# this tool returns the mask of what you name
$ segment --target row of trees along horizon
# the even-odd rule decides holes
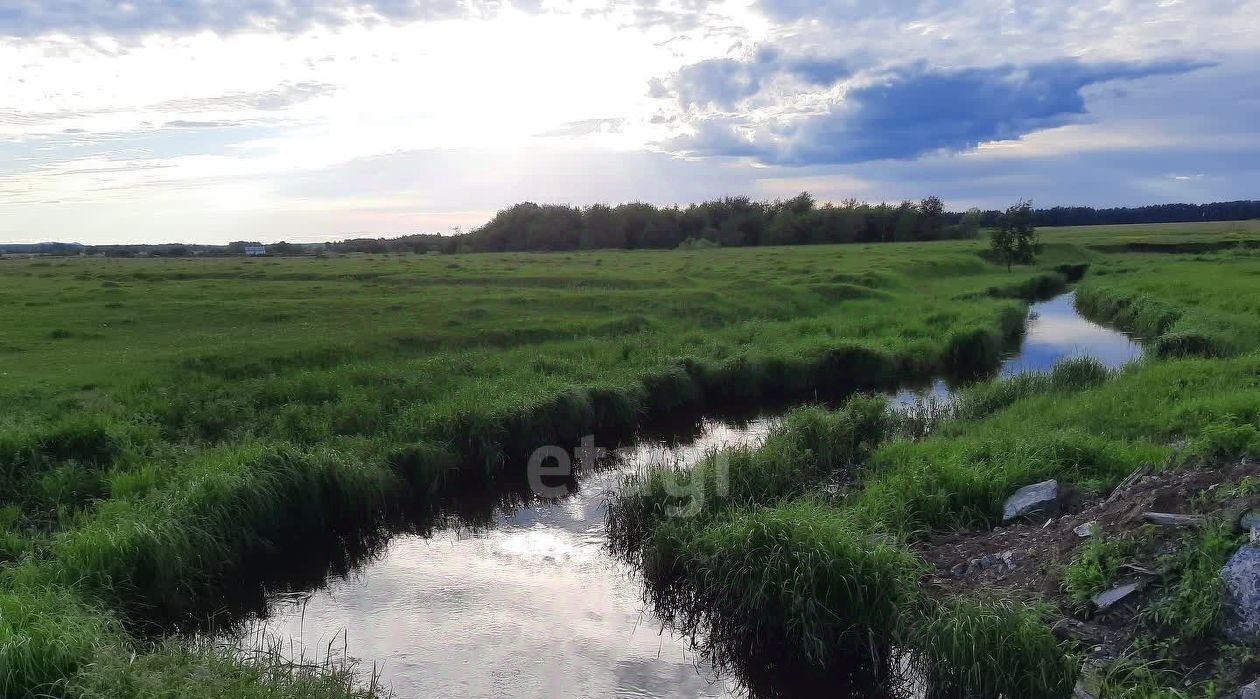
[[[552,204],[521,203],[498,212],[489,222],[467,233],[410,235],[394,238],[359,238],[330,243],[277,243],[266,246],[270,255],[315,254],[320,252],[421,253],[556,251],[590,249],[667,249],[681,247],[746,246],[919,241],[975,238],[983,228],[997,228],[1005,213],[999,210],[947,212],[941,199],[932,196],[916,202],[870,204],[851,199],[837,204],[819,204],[809,193],[784,200],[757,201],[747,197],[729,197],[681,207],[661,207],[639,202],[611,206],[599,204],[583,207]],[[1246,220],[1260,217],[1260,201],[1249,200],[1208,204],[1173,204],[1126,208],[1059,207],[1028,210],[1032,225],[1046,226]],[[0,244],[0,252],[89,253],[122,256],[141,254],[166,256],[242,254],[249,243],[239,240],[226,246],[186,244],[86,246],[62,243],[18,246]]]

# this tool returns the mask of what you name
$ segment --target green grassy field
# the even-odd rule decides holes
[[[1055,477],[1088,493],[1104,494],[1141,464],[1214,465],[1260,456],[1260,257],[1250,250],[1199,255],[1137,254],[1098,256],[1078,292],[1078,305],[1087,315],[1136,331],[1153,350],[1147,359],[1116,373],[1084,360],[1063,363],[1046,376],[1024,376],[971,387],[925,437],[922,426],[863,398],[837,411],[798,410],[759,448],[711,456],[689,474],[709,484],[722,461],[730,469],[731,498],[693,518],[670,518],[668,508],[681,504],[661,486],[668,472],[649,473],[615,502],[608,524],[616,547],[643,567],[656,606],[680,627],[708,638],[717,661],[757,685],[773,669],[794,676],[826,676],[852,668],[855,646],[889,644],[910,650],[918,674],[941,696],[1064,697],[1076,682],[1078,650],[1052,637],[1040,607],[962,597],[940,607],[922,586],[912,544],[936,532],[986,530],[1000,522],[1003,500],[1022,485]],[[1213,545],[1204,545],[1160,588],[1150,632],[1152,645],[1174,655],[1179,643],[1201,643],[1214,635],[1221,611],[1215,574],[1238,543],[1231,521]],[[1211,686],[1185,690],[1174,672],[1125,674],[1108,696],[1213,696]],[[857,485],[837,496],[824,485],[846,469]],[[1145,659],[1190,670],[1156,654]],[[1186,445],[1170,463],[1173,443]]]
[[[251,556],[325,532],[367,529],[394,511],[513,474],[529,451],[548,443],[574,443],[586,432],[629,430],[644,416],[726,403],[812,396],[817,389],[890,381],[994,363],[1004,340],[1022,324],[1023,303],[1008,296],[1063,281],[1047,270],[1001,271],[977,258],[974,244],[944,244],[616,253],[198,260],[14,259],[0,260],[0,343],[6,362],[0,376],[0,479],[4,517],[0,549],[7,613],[0,617],[1,685],[8,696],[54,687],[132,642],[124,629],[138,621],[195,615]]]
[[[1039,234],[1044,243],[1063,243],[1119,250],[1134,246],[1152,246],[1156,251],[1160,249],[1175,250],[1177,246],[1194,247],[1249,245],[1254,247],[1260,243],[1260,220],[1244,221],[1113,225],[1101,226],[1071,226],[1040,229]]]
[[[222,691],[245,696],[352,696],[372,693],[346,668],[267,667],[212,649],[142,642],[136,625],[199,614],[252,557],[323,534],[366,530],[398,511],[519,475],[524,456],[543,444],[573,443],[589,432],[623,432],[650,416],[746,403],[808,400],[818,394],[991,367],[1024,320],[1026,295],[1064,288],[1060,263],[1092,263],[1083,291],[1094,313],[1151,334],[1166,359],[1114,378],[1072,371],[1046,385],[985,389],[971,415],[929,440],[905,440],[881,412],[857,402],[838,412],[800,413],[764,450],[748,453],[742,499],[685,526],[658,527],[647,508],[626,535],[679,585],[659,600],[682,612],[711,612],[696,600],[726,600],[732,644],[758,615],[795,624],[808,608],[850,608],[853,598],[826,599],[833,577],[875,570],[861,624],[890,638],[901,609],[920,605],[914,557],[898,546],[854,543],[874,531],[912,537],[916,528],[989,522],[1003,489],[1032,476],[1063,473],[1104,484],[1139,460],[1162,454],[1173,434],[1199,443],[1225,423],[1244,432],[1254,421],[1255,310],[1256,257],[1234,251],[1203,256],[1106,255],[1049,235],[1042,263],[1010,272],[982,260],[978,242],[553,254],[316,257],[291,259],[0,259],[0,691],[0,695],[147,696],[164,686],[191,696],[219,691],[187,681],[203,673],[223,679]],[[818,502],[811,493],[820,476],[858,454],[875,466],[850,503]],[[773,597],[740,589],[749,559],[809,573],[812,560],[829,570]],[[822,663],[835,648],[852,647],[851,628],[803,621],[816,644],[800,656]],[[1049,673],[1061,667],[1031,622],[1018,627],[1033,664]],[[674,564],[696,546],[718,566],[693,587]],[[956,605],[913,631],[937,639],[976,608]],[[738,549],[754,530],[786,560]],[[1197,379],[1173,397],[1164,388],[1174,369]],[[776,536],[820,544],[817,553],[775,546]],[[1147,409],[1140,420],[1116,406],[1139,395]],[[764,627],[763,642],[796,630]],[[755,643],[732,652],[733,660],[762,648]]]

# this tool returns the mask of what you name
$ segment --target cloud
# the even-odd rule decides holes
[[[103,135],[112,138],[126,131],[151,131],[155,125],[151,120],[156,115],[166,119],[157,123],[169,128],[187,129],[224,127],[249,125],[277,112],[336,92],[336,87],[325,83],[303,82],[278,85],[273,89],[249,92],[232,92],[218,95],[164,100],[142,105],[103,108],[69,109],[41,112],[0,109],[0,137],[58,134],[69,136]],[[101,119],[110,125],[111,129],[87,128],[78,125]]]
[[[1088,112],[1083,89],[1099,83],[1185,73],[1210,65],[1192,61],[1167,61],[1141,64],[1117,62],[1086,64],[1071,59],[1025,66],[1009,65],[934,72],[920,65],[898,69],[877,82],[850,89],[843,100],[833,104],[824,112],[765,124],[751,124],[741,118],[717,116],[699,120],[695,133],[667,142],[668,149],[692,154],[753,157],[767,163],[790,165],[863,162],[890,159],[908,159],[939,151],[966,151],[986,142],[1017,138],[1030,133],[1069,124]]]
[[[236,125],[236,122],[224,121],[202,121],[177,119],[172,121],[166,122],[165,127],[181,129],[209,129],[230,127]]]
[[[28,37],[56,33],[127,36],[155,33],[193,33],[203,31],[225,33],[258,28],[294,32],[316,24],[337,25],[358,18],[374,18],[393,21],[448,18],[498,8],[509,3],[484,0],[465,2],[458,0],[128,0],[59,0],[55,2],[18,0],[15,7],[0,8],[0,36]]]
[[[763,46],[748,60],[727,58],[705,60],[682,67],[671,80],[672,90],[662,81],[657,80],[650,83],[649,94],[654,97],[675,95],[683,108],[699,108],[712,107],[732,109],[745,100],[761,93],[773,79],[784,77],[794,79],[809,87],[829,87],[852,73],[843,59],[817,56],[787,56],[774,46]]]
[[[606,134],[619,133],[623,131],[626,120],[622,118],[596,118],[569,122],[558,128],[537,134],[541,137],[575,137],[596,134]]]
[[[302,82],[293,84],[285,84],[269,90],[253,92],[236,92],[215,96],[169,100],[152,105],[150,109],[157,111],[198,112],[224,110],[278,111],[322,96],[326,96],[336,92],[336,86],[330,84],[313,82]]]
[[[860,0],[830,0],[826,2],[819,2],[812,0],[758,0],[757,7],[767,16],[780,21],[791,21],[803,19],[847,19],[866,18],[873,15],[896,14],[912,11],[926,3],[913,0],[883,0],[877,3],[867,2]]]

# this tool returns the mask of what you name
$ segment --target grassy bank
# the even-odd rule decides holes
[[[810,399],[945,373],[973,373],[994,365],[1005,343],[1022,329],[1025,296],[1063,284],[1052,268],[1004,271],[982,261],[973,243],[668,252],[241,260],[2,260],[0,350],[13,368],[0,373],[0,514],[0,597],[7,612],[0,625],[0,689],[6,695],[144,695],[109,658],[141,651],[136,667],[144,682],[177,686],[188,673],[226,674],[257,688],[257,696],[288,696],[327,675],[329,697],[358,687],[347,673],[307,673],[297,680],[281,666],[240,664],[212,648],[150,648],[140,639],[169,622],[202,616],[262,558],[339,535],[358,536],[401,512],[438,506],[452,496],[520,477],[524,456],[545,444],[575,445],[583,434],[628,433],[645,417],[745,403]]]
[[[1080,651],[1051,635],[1047,615],[1056,611],[1026,599],[936,598],[914,554],[928,537],[951,531],[985,531],[1000,523],[1004,500],[1019,487],[1054,477],[1088,497],[1103,496],[1142,464],[1234,464],[1238,459],[1260,457],[1260,334],[1256,332],[1256,276],[1260,261],[1253,253],[1233,251],[1202,256],[1124,255],[1095,257],[1077,302],[1086,314],[1141,334],[1151,357],[1114,374],[1088,361],[1070,360],[1043,376],[1024,376],[972,387],[928,430],[860,398],[835,411],[807,410],[791,414],[761,448],[711,456],[689,475],[709,485],[719,464],[728,468],[731,497],[692,516],[678,517],[679,499],[668,495],[662,485],[685,479],[684,474],[648,473],[617,501],[610,512],[610,530],[620,551],[643,568],[655,604],[684,629],[710,640],[710,652],[756,686],[769,673],[815,682],[815,690],[846,691],[881,674],[894,647],[909,653],[908,664],[897,665],[934,696],[1066,696],[1076,680]],[[1228,536],[1189,542],[1155,593],[1146,645],[1138,656],[1182,669],[1154,674],[1113,672],[1109,692],[1186,697],[1180,682],[1193,667],[1143,653],[1170,645],[1159,641],[1171,628],[1196,629],[1197,652],[1221,657],[1227,647],[1216,633],[1221,610],[1211,581],[1236,540]],[[1178,688],[1159,695],[1150,677]],[[877,599],[862,597],[870,584],[887,593]]]

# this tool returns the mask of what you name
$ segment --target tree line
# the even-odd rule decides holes
[[[941,199],[932,196],[916,202],[870,204],[850,199],[838,204],[819,204],[810,194],[805,193],[786,200],[758,201],[745,197],[728,197],[682,207],[662,207],[640,202],[612,206],[599,204],[583,207],[549,204],[521,203],[498,212],[489,222],[467,233],[411,235],[391,238],[359,238],[327,243],[273,243],[266,246],[269,255],[314,255],[332,253],[434,253],[577,250],[582,249],[665,249],[681,247],[785,245],[945,240],[977,237],[982,229],[998,229],[1010,210],[947,212]],[[1176,204],[1100,209],[1085,207],[1026,208],[1029,226],[1140,224],[1260,219],[1260,200],[1203,204]],[[240,255],[248,243],[239,240],[228,245],[179,244],[86,246],[70,243],[0,244],[0,252],[63,255],[153,256]]]
[[[499,212],[492,220],[455,241],[456,249],[472,252],[543,251],[590,249],[665,249],[698,245],[749,246],[942,240],[978,236],[984,215],[978,209],[964,214],[949,214],[938,197],[929,197],[919,202],[867,204],[851,200],[838,204],[818,204],[810,194],[804,193],[791,199],[768,202],[735,196],[681,207],[661,207],[641,202],[611,206],[600,204],[584,207],[522,203]]]

